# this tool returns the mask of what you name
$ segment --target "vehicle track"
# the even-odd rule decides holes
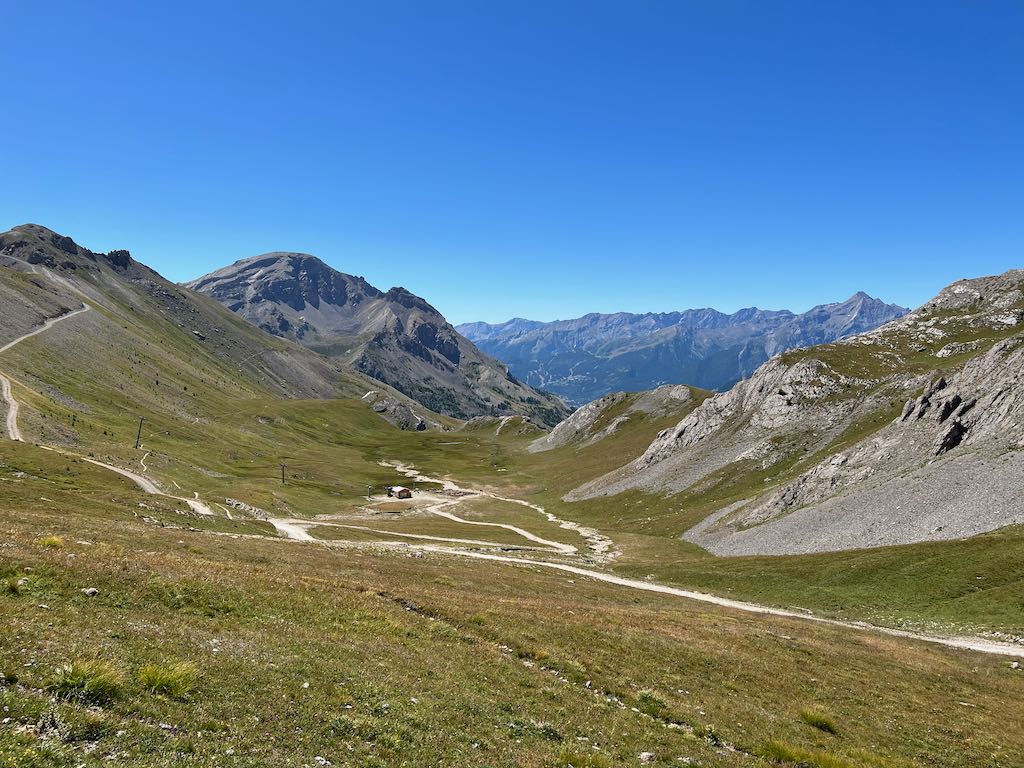
[[[15,441],[24,442],[18,423],[20,404],[13,395],[11,380],[0,372],[0,394],[7,406],[6,423],[6,433],[9,439]],[[5,352],[22,342],[51,328],[58,323],[89,310],[89,306],[83,303],[81,308],[56,317],[47,319],[43,325],[9,342],[0,348],[0,353]]]
[[[39,445],[44,449],[81,459],[121,475],[131,480],[145,493],[163,496],[184,502],[196,513],[205,516],[213,516],[213,512],[208,506],[198,499],[198,493],[191,499],[163,493],[152,480],[144,476],[122,468],[51,446]],[[20,409],[20,404],[14,396],[10,379],[0,372],[0,395],[7,405],[6,432],[11,441],[25,442],[17,422]],[[24,341],[48,330],[58,323],[62,322],[92,309],[88,304],[83,303],[82,307],[73,311],[44,321],[43,325],[9,342],[0,348],[0,353],[5,352]]]

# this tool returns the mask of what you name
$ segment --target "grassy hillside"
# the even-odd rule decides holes
[[[1012,766],[1024,747],[1019,730],[1006,726],[1023,716],[1024,678],[1006,661],[797,621],[759,617],[498,564],[453,562],[441,554],[410,558],[407,551],[362,551],[164,528],[136,519],[129,504],[152,501],[127,485],[111,494],[109,478],[95,467],[76,467],[72,484],[52,452],[4,444],[2,476],[7,489],[0,603],[14,642],[0,646],[0,699],[10,720],[0,729],[0,754],[9,766],[123,765],[325,765],[374,765],[605,766],[647,764],[752,765],[881,766]],[[44,485],[61,509],[41,508],[36,499]]]

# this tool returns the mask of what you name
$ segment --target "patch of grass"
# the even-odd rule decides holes
[[[110,494],[98,494],[88,513],[62,514],[64,528],[55,527],[55,511],[26,499],[11,522],[0,522],[7,544],[0,553],[4,577],[31,570],[51,608],[41,612],[32,600],[2,600],[15,641],[0,644],[0,669],[18,671],[22,685],[0,684],[0,703],[15,726],[0,730],[0,746],[39,746],[14,730],[39,723],[50,702],[35,692],[50,682],[41,672],[75,658],[107,658],[131,676],[112,706],[102,708],[104,723],[83,724],[80,734],[99,734],[95,755],[135,750],[129,762],[163,768],[188,760],[197,765],[230,764],[222,758],[232,748],[240,765],[269,768],[298,755],[320,755],[338,765],[636,765],[639,753],[654,752],[665,765],[681,754],[717,768],[757,764],[748,754],[772,739],[798,746],[823,767],[833,755],[859,768],[914,765],[981,766],[992,753],[1019,754],[1024,737],[1004,724],[1020,715],[1022,678],[1002,660],[963,657],[959,652],[776,617],[758,617],[579,579],[570,588],[559,574],[502,564],[459,560],[435,553],[414,559],[402,551],[366,551],[166,529],[109,516]],[[170,665],[180,659],[198,664],[203,674],[187,705],[147,691],[138,673],[148,664]],[[812,702],[825,713],[843,713],[842,738],[827,746],[785,704]],[[52,530],[96,543],[77,558],[53,557],[36,542]],[[68,672],[58,702],[59,726],[84,711],[80,683]],[[104,597],[94,600],[61,600],[85,584],[95,585]],[[960,720],[950,726],[950,696],[978,705],[956,713]],[[214,594],[243,610],[204,610]],[[636,711],[641,703],[652,713],[665,706],[659,723]],[[259,724],[246,729],[223,725],[248,719]],[[664,722],[715,726],[666,728]],[[817,681],[813,700],[805,692],[810,678]],[[899,721],[901,738],[886,738]]]
[[[853,764],[836,756],[821,752],[814,752],[790,745],[782,741],[774,740],[766,743],[757,751],[760,756],[776,763],[797,765],[801,768],[855,768]]]
[[[694,734],[698,739],[702,740],[715,747],[722,745],[722,738],[713,725],[708,724],[699,726],[695,729]]]
[[[803,722],[825,733],[833,734],[837,734],[837,728],[833,720],[828,716],[816,710],[804,708],[800,711],[799,716]]]
[[[565,747],[560,752],[554,765],[558,768],[611,768],[615,764],[611,757],[600,752],[589,752],[576,748]]]
[[[110,724],[102,714],[89,711],[83,711],[81,707],[71,706],[55,701],[39,718],[36,724],[37,733],[45,739],[54,739],[67,744],[73,744],[79,742],[95,742],[109,732]]]
[[[123,690],[123,676],[111,663],[103,660],[77,660],[58,668],[54,679],[46,688],[59,697],[70,700],[78,700],[86,703],[100,705],[109,703],[120,696]]]
[[[169,665],[159,664],[147,664],[141,671],[139,675],[139,681],[145,689],[153,693],[176,699],[185,699],[194,688],[199,674],[198,669],[192,664],[188,662],[178,662]]]
[[[21,594],[24,588],[21,578],[14,576],[4,579],[3,582],[2,591],[6,594],[17,596]]]
[[[40,546],[51,549],[62,549],[65,545],[64,540],[58,536],[52,535],[41,538],[39,541]]]
[[[651,690],[644,690],[639,695],[637,701],[637,708],[642,712],[656,718],[661,717],[666,709],[666,702]]]

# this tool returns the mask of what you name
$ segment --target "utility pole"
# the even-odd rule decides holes
[[[141,435],[144,419],[144,417],[139,417],[139,424],[136,443],[135,445],[135,449],[139,448],[141,441]]]
[[[286,464],[282,463],[280,464],[281,472],[281,480],[282,484],[285,484],[285,472]]]

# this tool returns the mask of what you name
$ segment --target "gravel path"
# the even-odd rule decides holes
[[[1024,658],[1024,646],[988,640],[976,637],[930,635],[883,627],[860,622],[850,622],[820,617],[809,614],[724,598],[713,595],[640,580],[625,578],[602,572],[561,563],[504,556],[496,554],[455,550],[448,548],[425,546],[425,550],[446,554],[505,563],[522,566],[533,566],[557,570],[632,589],[671,595],[750,613],[798,619],[861,631],[868,631],[896,637],[918,640],[954,648],[970,650],[991,654]]]
[[[206,516],[213,516],[213,511],[198,498],[198,492],[192,499],[164,494],[153,481],[143,475],[87,457],[81,457],[67,451],[49,446],[41,445],[40,447],[66,455],[71,455],[126,477],[136,484],[140,489],[149,494],[165,496],[186,503],[195,513]],[[0,394],[7,405],[6,430],[8,438],[13,441],[24,442],[23,437],[17,422],[21,404],[13,397],[11,382],[6,376],[0,373]],[[48,330],[58,323],[90,310],[89,305],[83,303],[81,308],[60,316],[48,319],[39,327],[9,342],[0,348],[0,353],[5,352],[24,341]],[[145,468],[144,460],[149,454],[148,451],[140,463]]]
[[[18,425],[18,418],[20,405],[13,395],[11,381],[0,372],[0,394],[7,405],[6,426],[6,434],[10,440],[23,442],[23,437]],[[84,304],[81,308],[60,316],[46,320],[42,326],[15,339],[0,348],[0,353],[5,352],[24,341],[47,330],[57,323],[61,322],[91,309],[88,305]]]
[[[487,498],[519,505],[533,510],[544,516],[547,520],[565,530],[570,530],[581,536],[587,543],[587,547],[596,559],[607,562],[612,560],[619,554],[614,550],[612,540],[594,529],[582,526],[574,522],[563,520],[545,510],[542,506],[520,499],[505,497],[489,492],[481,490],[466,489],[447,479],[433,478],[422,474],[411,465],[396,462],[380,461],[380,465],[393,468],[400,473],[416,481],[439,484],[446,490],[464,493],[459,500],[465,500],[473,498]],[[553,542],[545,542],[550,546],[560,549],[571,546]],[[538,541],[536,537],[529,535],[525,537]],[[526,532],[512,528],[522,535]],[[572,546],[572,552],[577,552],[576,548]],[[469,522],[460,519],[459,522]]]

